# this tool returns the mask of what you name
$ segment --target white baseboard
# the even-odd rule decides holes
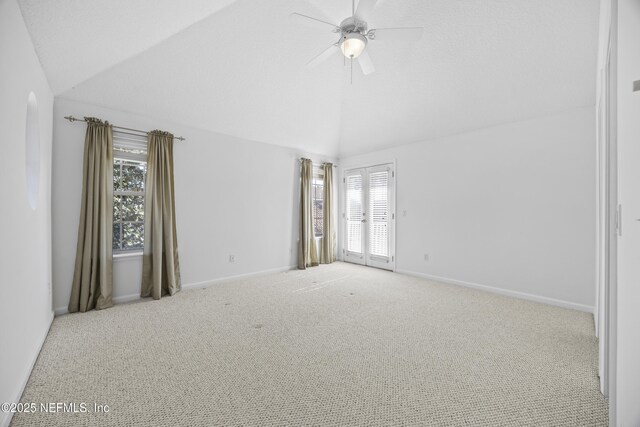
[[[418,277],[434,281],[471,288],[493,293],[502,295],[546,304],[590,313],[594,314],[594,307],[567,301],[516,291],[485,285],[469,282],[446,278],[407,270],[396,270],[397,273]]]
[[[237,275],[223,277],[205,281],[186,284],[182,284],[182,290],[186,290],[194,288],[199,288],[208,287],[223,282],[233,280],[237,280],[254,277],[280,272],[288,271],[297,268],[297,265],[288,266],[270,269]],[[114,296],[113,301],[115,304],[119,304],[136,300],[141,299],[140,294],[132,294],[130,295],[115,297]],[[68,307],[59,307],[54,310],[56,316],[68,313]]]
[[[140,293],[138,293],[134,294],[112,298],[112,299],[115,304],[118,304],[137,300],[141,298]]]
[[[38,357],[41,351],[50,329],[54,318],[54,313],[52,312],[49,320],[49,324],[44,334],[41,338],[40,342],[37,348],[37,350],[33,356],[28,369],[23,379],[20,384],[17,392],[13,401],[16,403],[20,402],[22,395],[27,384]],[[0,415],[0,427],[9,427],[14,414],[11,412],[2,412]]]

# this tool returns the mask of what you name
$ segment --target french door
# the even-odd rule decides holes
[[[395,220],[394,205],[394,170],[393,163],[371,167],[346,170],[343,179],[345,200],[343,217],[345,230],[344,237],[344,257],[345,261],[394,271],[395,266],[394,245],[394,226]]]

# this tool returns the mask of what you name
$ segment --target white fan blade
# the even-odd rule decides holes
[[[290,19],[294,21],[305,25],[323,29],[327,29],[327,26],[331,26],[333,30],[340,30],[339,26],[336,25],[322,19],[316,18],[298,13],[290,13]]]
[[[360,55],[357,59],[358,62],[361,68],[364,75],[367,75],[372,73],[376,70],[371,59],[367,51],[365,49]]]
[[[378,0],[360,0],[354,15],[359,19],[365,21],[369,18],[375,7]]]
[[[372,29],[367,33],[367,37],[371,40],[394,41],[410,41],[419,40],[422,36],[424,31],[424,27],[407,27],[403,28],[388,28]]]
[[[337,48],[338,44],[334,43],[314,58],[307,63],[307,67],[312,68],[317,66],[339,51]]]

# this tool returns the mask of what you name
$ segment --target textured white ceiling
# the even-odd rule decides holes
[[[303,65],[335,40],[332,32],[301,27],[287,18],[292,11],[320,16],[338,24],[351,10],[349,0],[277,0],[195,1],[88,1],[92,7],[73,1],[19,0],[43,66],[58,95],[177,122],[235,136],[331,155],[348,155],[544,115],[594,103],[599,0],[381,0],[369,21],[370,27],[423,26],[427,29],[421,41],[405,45],[373,40],[368,49],[377,71],[365,78],[355,66],[353,86],[349,81],[349,69],[338,55],[313,70]]]
[[[132,0],[18,0],[21,10],[39,57],[54,93],[58,94],[87,79],[143,51],[228,5],[235,0]]]

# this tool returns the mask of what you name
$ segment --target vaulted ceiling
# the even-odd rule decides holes
[[[56,95],[244,138],[329,155],[349,155],[550,114],[595,103],[595,80],[599,0],[380,0],[369,20],[370,27],[424,26],[422,40],[405,44],[373,40],[367,48],[377,71],[365,77],[355,65],[351,84],[349,67],[338,54],[312,70],[304,66],[310,59],[337,40],[331,29],[302,27],[288,18],[293,11],[339,23],[351,13],[350,0],[134,0],[18,0],[40,60]]]

